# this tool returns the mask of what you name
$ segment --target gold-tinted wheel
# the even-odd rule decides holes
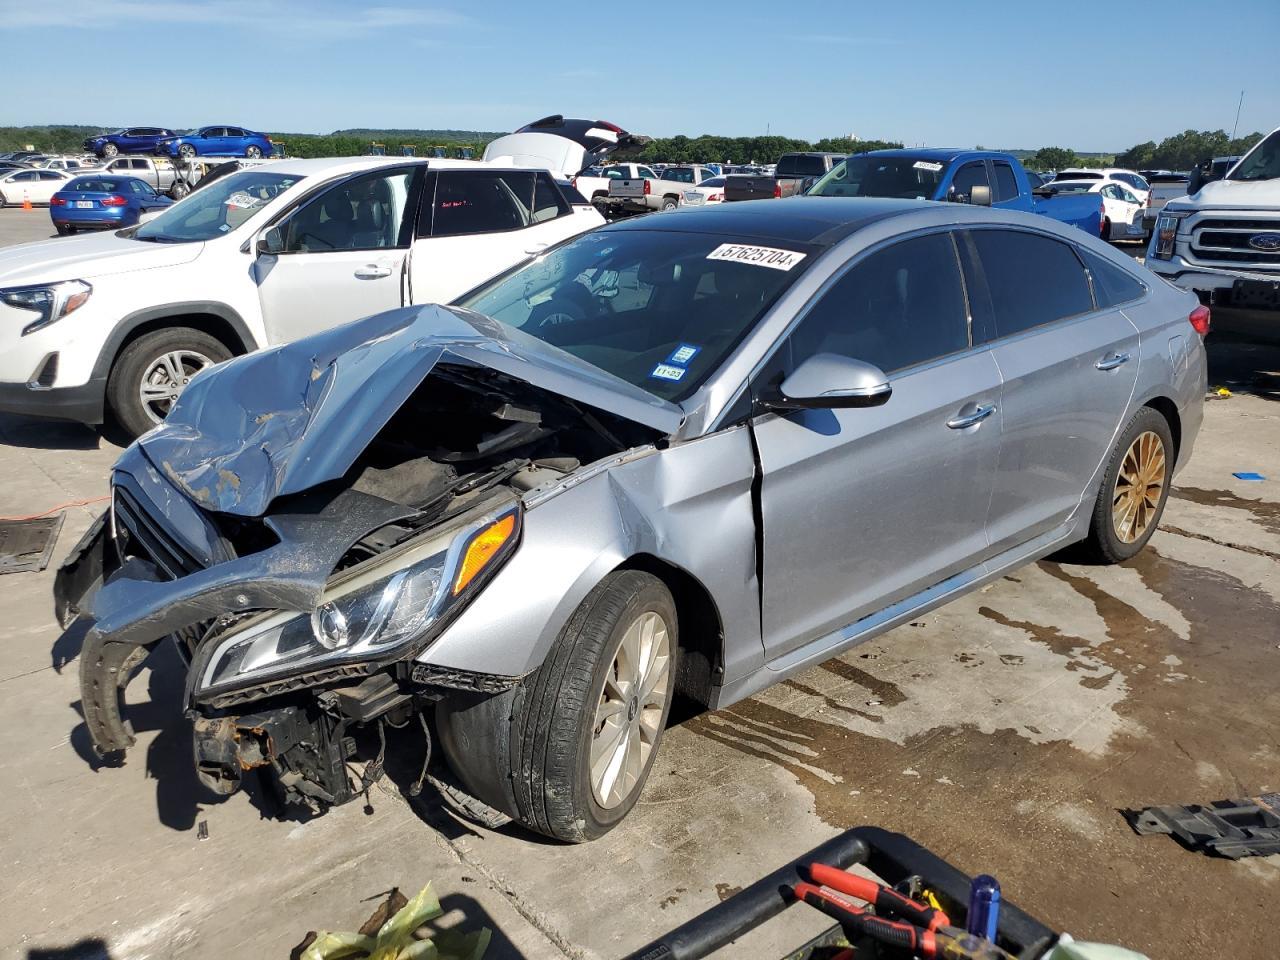
[[[1155,521],[1167,481],[1168,466],[1164,440],[1156,433],[1149,430],[1141,433],[1133,440],[1123,458],[1116,479],[1112,495],[1112,522],[1115,535],[1123,543],[1133,543],[1142,537]]]

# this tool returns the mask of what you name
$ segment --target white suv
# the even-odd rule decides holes
[[[190,378],[212,363],[401,305],[448,301],[553,244],[604,223],[598,212],[546,170],[520,169],[464,161],[367,158],[278,161],[217,179],[148,222],[119,232],[0,249],[0,410],[98,423],[110,413],[130,435],[138,435],[161,421]]]

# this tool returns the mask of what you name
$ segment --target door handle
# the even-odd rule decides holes
[[[972,412],[959,414],[947,421],[947,426],[952,429],[963,429],[980,423],[994,413],[997,409],[995,404],[978,404]]]
[[[1112,353],[1102,359],[1097,361],[1093,366],[1100,371],[1108,371],[1117,368],[1130,360],[1132,356],[1128,353]]]
[[[368,264],[358,268],[354,272],[355,277],[361,279],[374,279],[385,278],[391,274],[392,268],[388,266],[373,264]]]

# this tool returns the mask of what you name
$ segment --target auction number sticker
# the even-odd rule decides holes
[[[706,259],[736,262],[785,271],[790,271],[806,257],[805,253],[770,247],[736,244],[722,244],[708,255]]]
[[[924,161],[917,161],[913,164],[913,168],[931,172],[937,172],[943,169],[943,163]]]

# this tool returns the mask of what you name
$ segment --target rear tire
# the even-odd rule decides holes
[[[1114,444],[1094,506],[1088,538],[1080,545],[1081,559],[1104,564],[1115,564],[1131,558],[1142,550],[1156,530],[1167,500],[1175,456],[1170,426],[1164,416],[1151,407],[1144,407],[1135,413]]]
[[[677,209],[679,205],[679,198],[667,196],[663,198],[661,209],[662,212],[668,212]]]
[[[175,181],[169,191],[169,196],[176,201],[182,199],[191,192],[191,188],[183,181]]]
[[[493,697],[462,697],[442,702],[436,719],[447,758],[469,791],[487,804],[510,815],[534,831],[572,844],[598,838],[622,821],[636,803],[655,760],[670,708],[678,663],[678,629],[673,598],[661,580],[641,571],[622,571],[607,576],[577,607],[539,669],[511,690]],[[638,651],[633,683],[626,650]]]
[[[230,359],[232,354],[223,343],[207,333],[189,327],[172,327],[153,331],[142,336],[125,347],[115,360],[108,378],[107,403],[119,426],[133,439],[160,423],[172,404],[171,400],[156,400],[144,404],[141,394],[144,381],[156,388],[166,379],[163,372],[164,357],[177,356],[182,367],[170,393],[176,398],[199,368]]]
[[[73,228],[65,224],[55,224],[56,233],[60,236],[65,236],[74,232]]]
[[[250,145],[246,148],[245,155],[246,157],[255,159],[262,157],[262,149],[255,145]]]

